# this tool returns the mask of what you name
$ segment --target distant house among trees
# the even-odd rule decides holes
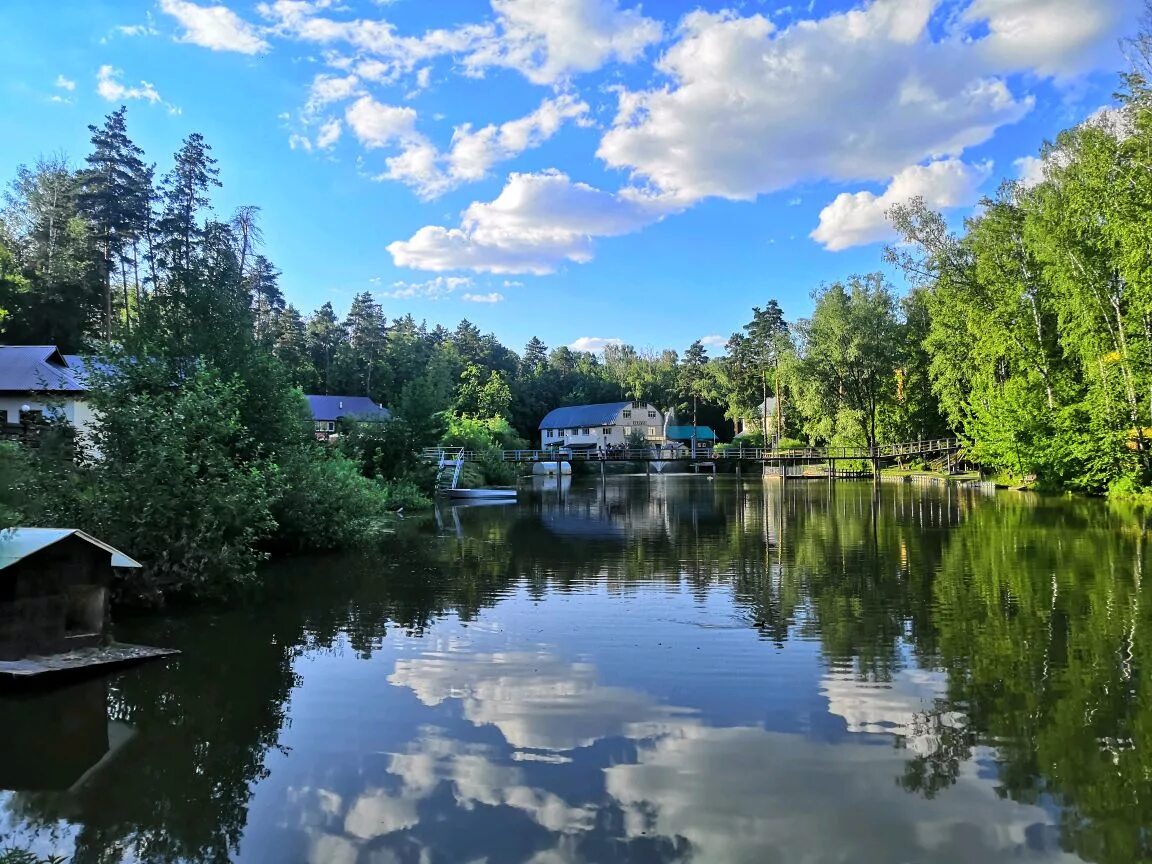
[[[315,435],[319,440],[325,440],[338,432],[342,421],[349,419],[365,422],[385,422],[391,419],[391,411],[378,405],[369,398],[360,396],[322,395],[306,395],[312,415]]]
[[[649,403],[636,401],[562,407],[552,410],[540,421],[541,446],[545,448],[562,446],[575,450],[590,450],[628,445],[630,436],[638,433],[648,442],[655,444],[664,442],[664,419],[662,413]]]
[[[87,401],[88,387],[85,378],[85,360],[75,355],[64,355],[53,345],[33,346],[0,346],[0,425],[7,437],[17,437],[30,426],[50,418],[63,418],[83,435],[93,423],[93,413]]]
[[[736,419],[735,426],[737,437],[761,433],[766,419],[768,432],[767,437],[770,441],[775,438],[777,433],[776,419],[778,402],[776,396],[769,396],[762,403],[754,408],[756,414]]]

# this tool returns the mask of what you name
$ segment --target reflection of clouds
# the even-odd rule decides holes
[[[862,744],[827,745],[751,727],[719,729],[685,723],[681,729],[640,746],[638,764],[606,768],[607,788],[625,810],[625,831],[629,837],[660,835],[685,838],[692,844],[695,860],[714,862],[786,862],[799,864],[858,861],[1008,862],[1029,854],[1037,861],[1079,861],[1058,851],[1028,848],[1029,828],[1051,821],[1041,808],[1000,799],[992,783],[977,777],[975,766],[966,762],[957,784],[936,802],[906,793],[894,782],[904,762],[897,750]]]
[[[416,826],[421,820],[420,805],[447,782],[456,804],[465,811],[481,806],[508,807],[523,813],[545,829],[563,837],[593,829],[595,809],[571,805],[553,793],[527,785],[522,768],[494,763],[492,748],[450,740],[434,729],[427,729],[410,746],[408,752],[391,755],[386,773],[399,783],[366,788],[347,800],[331,790],[296,790],[292,796],[303,812],[301,824],[310,838],[309,864],[356,864],[365,845]],[[374,849],[371,854],[387,862],[394,853],[385,849]]]
[[[897,673],[890,682],[880,683],[862,681],[850,672],[828,672],[821,682],[821,691],[829,699],[829,713],[845,718],[848,732],[899,735],[905,740],[907,749],[919,756],[930,756],[940,748],[940,729],[947,728],[957,729],[963,725],[963,716],[957,712],[940,711],[937,706],[946,694],[947,673],[916,669],[906,669]]]
[[[1022,859],[1070,864],[1078,859],[1059,850],[1049,814],[1040,807],[1004,800],[972,760],[961,763],[955,783],[934,800],[908,793],[899,784],[908,753],[859,736],[833,745],[754,727],[711,728],[688,711],[663,707],[641,692],[598,684],[592,665],[566,662],[543,651],[479,655],[439,653],[398,661],[391,684],[408,687],[429,707],[458,699],[470,723],[497,727],[513,750],[452,740],[443,730],[427,728],[403,751],[389,756],[385,777],[357,794],[312,793],[313,864],[361,864],[374,854],[381,860],[439,860],[435,841],[430,847],[407,832],[422,819],[453,822],[450,813],[486,807],[519,813],[550,833],[553,846],[526,856],[527,864],[581,864],[604,842],[641,844],[698,861],[739,864],[841,864],[852,861],[1004,864]],[[946,682],[941,674],[906,669],[883,687],[829,673],[821,684],[831,712],[844,718],[850,732],[902,735],[918,753],[932,753],[939,744],[925,718],[933,718],[936,730],[961,723],[962,717],[936,710]],[[581,764],[598,757],[585,746],[614,735],[635,741],[636,762],[604,767],[604,797],[594,805],[576,806],[553,792],[527,782],[533,761]]]
[[[553,655],[542,653],[501,653],[481,655],[430,654],[417,659],[397,661],[395,672],[389,679],[391,684],[410,687],[424,704],[432,707],[452,698],[462,701],[465,716],[476,725],[494,725],[513,747],[564,752],[589,745],[600,739],[615,736],[642,738],[656,733],[676,712],[656,704],[650,697],[634,690],[597,684],[594,666],[583,663],[569,663]]]

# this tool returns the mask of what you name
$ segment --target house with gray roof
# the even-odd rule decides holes
[[[51,417],[63,417],[81,434],[86,433],[93,422],[93,414],[87,400],[88,388],[83,360],[73,355],[62,355],[55,346],[0,346],[0,428],[19,429],[30,422]]]
[[[542,448],[559,447],[581,450],[605,449],[626,445],[631,435],[638,433],[653,445],[664,442],[664,417],[654,405],[636,400],[556,408],[548,413],[539,424]]]
[[[316,437],[322,440],[326,440],[338,431],[340,422],[346,419],[352,419],[362,422],[387,422],[391,417],[391,412],[367,397],[359,396],[329,395],[305,395],[312,415]]]

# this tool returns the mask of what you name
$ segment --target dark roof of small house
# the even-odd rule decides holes
[[[666,436],[668,439],[690,441],[693,437],[693,427],[690,425],[684,426],[678,425],[668,426]],[[716,433],[710,427],[702,426],[696,426],[696,441],[712,441],[716,440]]]
[[[540,422],[538,429],[552,429],[603,426],[611,423],[617,416],[621,410],[628,408],[633,404],[630,400],[621,402],[605,403],[557,408],[548,413]]]
[[[36,346],[0,346],[0,391],[15,392],[43,391],[58,392],[85,392],[87,388],[82,379],[54,345]]]
[[[111,557],[111,566],[118,568],[140,568],[142,565],[113,547],[77,529],[58,529],[18,527],[0,530],[0,571],[67,538],[74,536],[110,553]]]
[[[370,398],[361,396],[319,395],[306,395],[314,421],[333,421],[348,417],[358,417],[374,420],[388,420],[391,416],[391,412],[373,402]]]

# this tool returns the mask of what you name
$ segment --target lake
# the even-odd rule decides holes
[[[383,552],[286,562],[268,569],[270,588],[242,607],[120,623],[119,638],[180,648],[183,657],[45,694],[0,699],[0,839],[89,862],[269,862],[291,864],[694,862],[910,864],[914,862],[1135,862],[1152,860],[1152,598],[1142,582],[1147,559],[1145,524],[1135,511],[1107,503],[906,484],[791,482],[658,476],[538,486],[514,506],[443,507],[434,515],[406,518]]]

